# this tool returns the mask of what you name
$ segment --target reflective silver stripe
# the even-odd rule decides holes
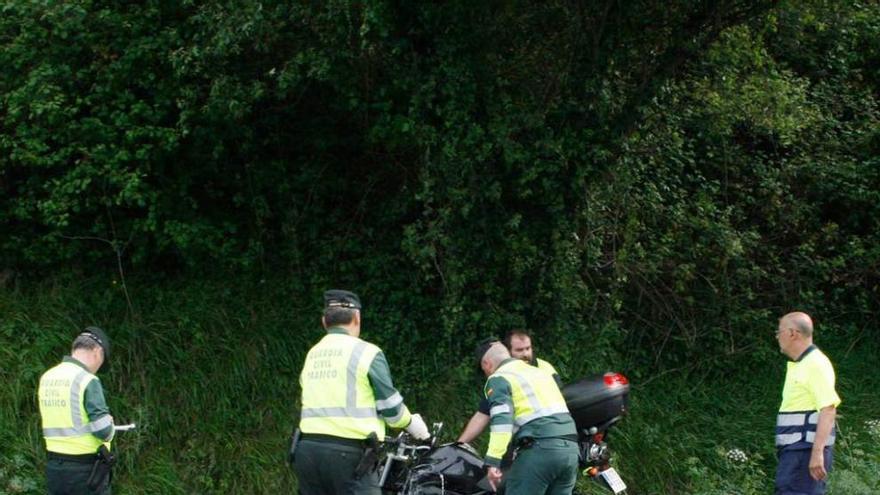
[[[81,426],[77,428],[43,428],[43,435],[46,437],[73,437],[93,433],[108,427],[112,425],[112,419],[108,414],[100,418],[96,421]]]
[[[541,409],[541,405],[534,391],[531,386],[524,377],[516,373],[508,371],[503,371],[498,374],[505,375],[509,375],[517,380],[525,395],[532,409],[536,411]]]
[[[793,433],[776,435],[776,438],[775,442],[776,446],[784,446],[800,442],[804,435],[800,432],[797,433]]]
[[[392,425],[398,423],[403,417],[408,410],[404,405],[394,417],[388,418],[384,418],[384,420],[387,424]]]
[[[776,426],[781,427],[800,426],[804,425],[806,418],[806,414],[800,413],[792,413],[788,414],[782,413],[777,415],[777,419]]]
[[[326,408],[311,408],[303,409],[301,413],[301,418],[323,418],[327,417],[352,418],[374,418],[378,416],[374,408],[355,408],[330,407]]]
[[[67,437],[80,436],[81,434],[77,429],[73,428],[43,428],[43,437]]]
[[[80,383],[90,375],[84,370],[77,374],[71,385],[69,402],[73,428],[79,428],[83,425],[83,421],[80,408]]]
[[[494,416],[499,414],[508,413],[511,411],[509,405],[505,404],[501,404],[495,406],[490,409],[490,416]]]
[[[392,409],[403,403],[403,398],[399,392],[395,392],[392,396],[386,399],[376,401],[376,409],[381,410],[385,410]]]
[[[346,370],[346,407],[340,407],[304,408],[301,413],[301,419],[314,418],[377,418],[378,414],[375,406],[371,407],[357,407],[357,372],[360,359],[367,347],[367,343],[359,340],[354,346]]]
[[[358,341],[354,347],[347,366],[346,387],[346,408],[353,409],[357,407],[357,371],[360,358],[367,346],[366,342]]]
[[[515,423],[520,426],[527,424],[529,422],[542,417],[550,416],[556,414],[567,413],[569,412],[566,406],[562,405],[558,405],[540,409],[531,414],[520,416],[515,418]]]
[[[808,422],[810,424],[818,424],[819,414],[818,412],[815,412],[809,415]]]
[[[523,376],[513,372],[507,371],[502,371],[498,374],[512,376],[517,380],[528,400],[530,405],[534,412],[530,414],[521,416],[516,416],[514,420],[515,425],[519,427],[537,418],[549,416],[554,414],[567,413],[569,412],[565,404],[546,407],[542,407],[533,389]]]
[[[508,425],[490,425],[490,433],[513,433],[513,425],[506,424]]]
[[[113,424],[113,420],[108,413],[108,415],[99,417],[97,421],[94,421],[82,427],[87,431],[91,433],[102,430]]]
[[[95,421],[89,423],[81,428],[86,432],[93,433],[111,426],[112,424],[112,420],[110,415],[105,415]]]
[[[815,443],[815,439],[816,433],[812,431],[806,431],[806,441],[809,443]],[[834,445],[835,441],[835,435],[829,435],[828,440],[827,438],[826,446],[830,446]]]

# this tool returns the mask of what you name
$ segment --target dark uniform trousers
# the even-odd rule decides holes
[[[571,495],[575,485],[578,466],[578,452],[577,443],[571,440],[559,438],[547,438],[545,439],[536,439],[530,447],[518,451],[510,471],[505,476],[505,495]]]
[[[324,441],[305,439],[300,441],[295,454],[294,465],[300,495],[380,495],[378,473],[374,471],[366,473],[358,480],[354,480],[354,472],[362,457],[364,449],[356,446]]]
[[[94,463],[49,458],[47,462],[46,471],[49,495],[111,495],[110,480],[106,479],[102,485],[96,490],[90,490],[87,485]]]
[[[814,480],[810,475],[809,468],[811,449],[799,449],[795,450],[778,450],[778,464],[776,478],[775,495],[824,495],[827,482]],[[830,473],[833,459],[833,451],[831,447],[824,447],[824,461],[826,472]]]

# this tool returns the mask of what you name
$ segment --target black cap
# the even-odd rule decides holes
[[[78,336],[87,336],[99,344],[102,348],[104,352],[104,361],[107,362],[110,356],[111,345],[110,340],[106,333],[99,327],[91,326],[85,328]]]
[[[344,290],[329,290],[324,293],[324,307],[329,308],[338,307],[343,308],[356,309],[360,310],[362,306],[359,297],[352,292]]]
[[[489,337],[484,339],[479,343],[475,349],[475,358],[477,367],[480,367],[481,363],[483,357],[492,345],[500,342],[498,338],[494,337]]]

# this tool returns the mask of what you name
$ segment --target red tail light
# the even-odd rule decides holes
[[[629,385],[628,379],[623,375],[619,373],[609,373],[604,373],[604,381],[607,387],[612,388],[619,386]]]
[[[604,433],[597,433],[593,435],[593,443],[597,444],[601,442],[604,438]]]

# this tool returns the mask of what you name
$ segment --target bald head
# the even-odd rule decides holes
[[[810,316],[802,312],[792,312],[787,314],[780,319],[780,326],[783,328],[790,328],[795,330],[803,336],[811,339],[813,335],[813,324]]]
[[[812,344],[813,338],[813,326],[811,318],[805,313],[801,312],[791,312],[779,319],[776,335],[780,350],[783,354],[787,355],[790,359],[795,360]]]
[[[511,356],[507,348],[501,342],[495,342],[486,351],[481,360],[481,367],[487,376],[492,374],[504,360],[509,359]]]

